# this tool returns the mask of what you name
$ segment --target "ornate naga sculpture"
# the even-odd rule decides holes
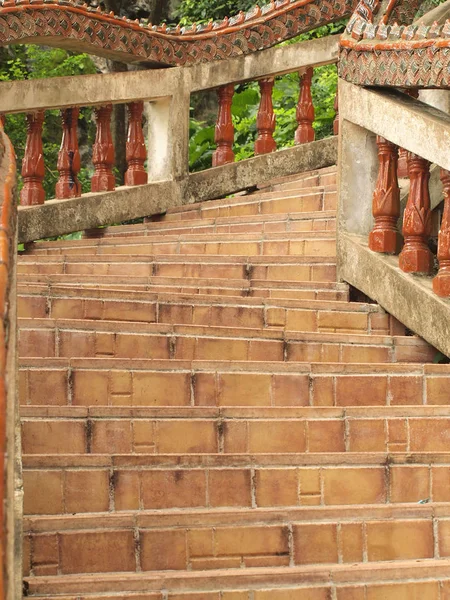
[[[140,62],[152,65],[180,66],[235,57],[261,50],[325,24],[350,16],[357,4],[357,0],[272,0],[261,8],[257,5],[246,14],[242,12],[235,17],[214,23],[186,28],[148,25],[142,22],[119,18],[113,14],[92,8],[78,0],[4,0],[0,2],[0,45],[8,45],[16,43],[42,43],[104,56],[124,62]]]
[[[450,8],[450,2],[446,2],[414,22],[421,0],[361,0],[349,22],[341,43],[340,66],[340,76],[344,79],[358,85],[390,86],[404,88],[439,87],[443,88],[450,87]]]

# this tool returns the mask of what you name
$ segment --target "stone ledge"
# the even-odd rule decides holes
[[[339,279],[347,282],[362,291],[415,333],[423,338],[446,355],[450,357],[450,302],[441,299],[432,292],[432,281],[430,277],[405,274],[398,266],[398,257],[375,253],[368,248],[366,237],[341,233],[338,237],[338,273]]]

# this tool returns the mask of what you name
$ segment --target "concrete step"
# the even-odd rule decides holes
[[[200,233],[210,234],[255,233],[273,233],[311,231],[334,231],[336,227],[335,210],[321,211],[271,214],[231,217],[218,217],[207,219],[197,219],[177,221],[152,221],[133,225],[115,226],[90,231],[89,235],[94,237],[105,238],[120,236],[132,237],[137,236],[174,235]]]
[[[433,364],[375,364],[252,362],[195,361],[81,358],[77,359],[55,358],[51,359],[23,358],[20,365],[20,400],[23,405],[84,406],[277,406],[348,406],[447,405],[450,366]]]
[[[310,506],[332,507],[410,503],[416,506],[433,502],[450,502],[450,452],[403,453],[399,452],[255,454],[246,453],[230,454],[87,454],[81,449],[79,454],[23,455],[25,501],[25,515],[62,515],[66,514],[155,510],[155,524],[159,523],[160,511],[185,510],[214,510],[220,507],[258,509],[264,508]]]
[[[307,300],[220,297],[195,295],[159,294],[154,293],[103,289],[37,284],[18,284],[18,316],[22,318],[39,318],[125,321],[212,326],[227,326],[232,323],[235,327],[256,328],[281,328],[287,331],[297,331],[327,333],[335,332],[383,335],[390,333],[393,322],[390,316],[377,305],[372,304]]]
[[[282,213],[286,214],[304,212],[315,212],[336,210],[337,198],[336,185],[305,187],[301,184],[288,190],[283,189],[259,192],[249,195],[237,195],[233,197],[196,203],[170,209],[162,216],[156,216],[156,220],[172,221],[188,219],[209,219],[219,217],[232,217]]]
[[[113,574],[44,576],[27,578],[25,582],[28,595],[52,600],[58,598],[62,600],[111,600],[118,597],[128,600],[250,600],[328,600],[332,598],[340,600],[443,600],[450,592],[449,559],[388,562],[373,562],[364,564],[290,567],[233,569],[202,572],[187,571]]]
[[[154,324],[81,320],[49,319],[19,319],[19,357],[117,358],[199,360],[253,360],[364,363],[403,362],[420,363],[433,362],[438,351],[418,337],[402,336],[389,336],[287,332],[277,329],[261,329]]]
[[[390,407],[357,409],[327,408],[281,408],[219,409],[215,408],[157,409],[137,409],[129,407],[106,407],[94,409],[70,406],[66,407],[21,407],[23,453],[28,454],[68,454],[73,443],[73,453],[112,454],[234,454],[247,452],[251,454],[347,453],[398,452],[442,452],[447,450],[450,427],[450,407],[428,407],[394,408]]]
[[[348,285],[329,282],[288,282],[248,280],[240,279],[212,279],[157,277],[129,277],[125,280],[122,276],[114,275],[110,276],[106,275],[97,276],[91,275],[84,275],[80,281],[80,275],[45,275],[21,273],[18,280],[22,284],[66,285],[71,286],[117,289],[132,291],[153,291],[157,293],[170,293],[251,297],[304,299],[309,300],[348,301]]]
[[[221,279],[244,279],[250,281],[315,282],[336,282],[336,258],[279,256],[271,257],[225,257],[184,255],[132,256],[116,255],[95,256],[73,255],[67,257],[61,256],[21,256],[18,262],[18,274],[61,274],[101,276],[123,276],[125,272],[129,277],[161,277]]]
[[[119,237],[36,243],[27,252],[27,256],[56,255],[111,255],[115,254],[140,255],[179,254],[239,256],[269,256],[280,255],[291,256],[336,257],[335,231],[325,231],[323,232],[251,233],[175,235],[132,237]]]
[[[355,506],[351,508],[300,508],[281,511],[250,509],[206,516],[200,526],[198,515],[180,513],[168,523],[151,513],[80,515],[73,517],[37,517],[26,519],[24,525],[25,539],[30,545],[30,574],[41,575],[166,571],[202,571],[212,569],[285,567],[332,564],[345,564],[450,558],[450,504],[443,505],[389,506]]]

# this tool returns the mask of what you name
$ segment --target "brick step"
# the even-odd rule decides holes
[[[262,508],[308,506],[351,506],[363,504],[388,504],[430,502],[450,502],[450,456],[449,452],[433,453],[380,453],[363,453],[233,454],[113,455],[72,454],[64,455],[23,455],[25,514],[62,514],[146,510],[160,511],[178,509],[216,509],[221,507]]]
[[[135,255],[179,254],[241,256],[271,256],[276,255],[297,256],[336,257],[336,247],[335,232],[329,230],[323,232],[254,233],[212,234],[199,234],[175,236],[170,235],[151,237],[120,237],[36,243],[27,253],[28,256],[55,255],[105,255],[122,254]]]
[[[223,217],[232,217],[268,214],[329,211],[336,210],[337,200],[337,194],[336,185],[324,186],[306,187],[298,186],[290,190],[259,191],[248,195],[237,195],[233,197],[190,204],[170,209],[163,215],[157,215],[154,220],[173,221]]]
[[[260,329],[154,324],[106,321],[49,319],[19,319],[19,357],[78,357],[198,360],[289,361],[364,363],[403,362],[420,363],[433,362],[438,351],[418,337],[402,336],[388,336],[286,332],[278,329]]]
[[[34,597],[44,597],[48,600],[109,600],[120,598],[126,600],[250,600],[328,600],[332,598],[339,600],[446,600],[450,592],[449,559],[430,560],[398,561],[390,563],[314,566],[217,570],[202,572],[183,571],[167,573],[163,572],[83,575],[67,575],[32,577],[25,580],[27,595]]]
[[[76,359],[56,358],[51,359],[23,358],[20,365],[20,397],[22,405],[87,406],[346,406],[448,405],[448,387],[450,379],[450,366],[430,364],[392,364],[294,363],[196,361],[80,358]]]
[[[248,281],[265,280],[285,282],[336,282],[336,262],[335,258],[313,257],[292,257],[288,256],[272,257],[229,257],[183,255],[133,256],[116,255],[88,256],[21,256],[18,261],[18,270],[19,278],[23,273],[48,274],[70,274],[98,276],[107,275],[124,277],[124,272],[131,277],[150,277],[154,276],[183,278],[188,277],[215,279],[244,279]]]
[[[304,172],[272,179],[270,181],[258,184],[257,189],[264,190],[266,189],[271,190],[277,189],[284,184],[287,183],[295,182],[299,185],[303,184],[307,187],[315,187],[319,185],[324,185],[332,183],[336,184],[337,166],[335,165],[328,167]]]
[[[84,275],[80,281],[80,275],[45,275],[21,273],[19,277],[19,283],[76,286],[81,287],[118,289],[132,291],[153,291],[157,293],[172,293],[210,295],[226,295],[248,297],[285,298],[311,300],[348,301],[348,285],[329,282],[314,283],[314,282],[251,281],[242,279],[211,279],[156,277],[129,277],[125,280],[119,276],[96,276]]]
[[[231,322],[235,327],[258,328],[282,328],[288,331],[299,331],[325,333],[335,332],[383,335],[389,334],[394,323],[391,317],[377,305],[372,304],[307,300],[223,297],[207,295],[184,295],[88,288],[38,284],[17,284],[18,316],[23,318],[86,319],[117,321],[129,321],[149,323],[165,323],[210,326],[228,326]]]
[[[336,227],[336,211],[321,211],[256,215],[233,217],[218,217],[207,219],[196,219],[177,221],[170,221],[159,220],[131,225],[113,226],[91,231],[90,235],[101,238],[108,238],[125,235],[129,237],[137,236],[196,233],[220,234],[227,233],[263,233],[313,231],[334,231]]]
[[[87,408],[83,407],[25,407],[21,409],[23,453],[28,454],[65,454],[72,453],[105,454],[184,454],[290,454],[331,452],[335,453],[396,452],[442,452],[448,449],[448,433],[450,429],[450,407],[408,407],[408,409],[395,407],[352,409],[313,407],[302,408],[214,409],[207,408],[165,409],[137,409],[126,407]]]
[[[233,511],[215,518],[210,514],[199,523],[199,516],[181,514],[173,515],[170,524],[161,523],[160,516],[152,513],[81,515],[74,517],[37,517],[26,519],[24,525],[25,541],[30,545],[29,570],[25,575],[44,575],[193,570],[268,567],[322,565],[446,558],[450,558],[450,503],[440,505],[357,507],[336,509],[300,508],[276,512],[261,510]]]

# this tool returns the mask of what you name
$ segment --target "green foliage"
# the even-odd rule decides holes
[[[220,20],[227,16],[233,16],[237,14],[241,11],[247,11],[255,4],[255,0],[182,0],[178,8],[175,12],[175,18],[179,20],[182,25],[193,23],[202,23],[211,20]]]

